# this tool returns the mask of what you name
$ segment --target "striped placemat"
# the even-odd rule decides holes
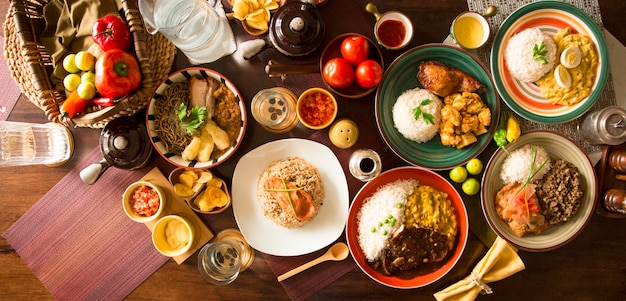
[[[494,37],[501,25],[507,17],[517,9],[525,5],[536,1],[528,0],[467,0],[469,11],[484,12],[488,6],[493,5],[498,8],[498,13],[488,19],[491,31],[491,35],[487,43],[491,46]],[[579,119],[560,124],[542,124],[533,122],[520,118],[522,130],[532,130],[536,129],[549,130],[561,133],[569,137],[578,142],[587,153],[596,153],[602,151],[604,145],[591,145],[580,137],[577,130]],[[564,2],[575,6],[590,16],[601,29],[602,27],[602,19],[599,5],[597,0],[565,0]],[[611,71],[610,69],[605,88],[599,99],[593,107],[588,111],[593,111],[608,106],[616,104],[616,99],[614,86]],[[477,54],[482,61],[489,67],[491,47],[483,47],[478,50]]]
[[[130,220],[123,211],[121,204],[121,197],[126,187],[141,178],[155,166],[154,162],[143,168],[132,171],[110,168],[92,185],[87,185],[80,180],[79,173],[85,166],[101,160],[100,148],[95,148],[82,163],[71,171],[6,231],[3,235],[42,283],[57,300],[120,300],[124,298],[166,262],[169,258],[162,255],[152,246],[150,230],[144,225]]]

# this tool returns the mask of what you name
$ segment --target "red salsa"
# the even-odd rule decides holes
[[[335,105],[331,98],[326,94],[319,92],[314,92],[305,96],[299,109],[300,117],[307,123],[312,126],[321,126],[330,122],[333,117],[335,110],[336,110]]]
[[[154,215],[158,211],[160,204],[160,199],[158,193],[151,187],[144,185],[142,185],[137,187],[134,191],[130,199],[130,203],[131,207],[136,214],[143,217],[148,217]]]
[[[387,46],[392,47],[397,47],[401,45],[405,38],[406,30],[402,22],[397,20],[384,20],[379,26],[377,32],[377,36],[380,42]]]

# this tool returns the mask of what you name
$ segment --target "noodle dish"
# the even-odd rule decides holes
[[[152,143],[161,156],[176,166],[192,168],[210,168],[218,165],[230,157],[240,144],[245,131],[246,121],[246,115],[245,106],[238,91],[232,83],[220,74],[212,70],[204,68],[188,68],[176,72],[168,76],[157,88],[148,106],[147,117],[147,126],[150,133]]]

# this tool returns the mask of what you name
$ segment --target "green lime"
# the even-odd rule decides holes
[[[465,180],[462,185],[462,189],[465,194],[470,195],[474,195],[478,193],[480,189],[480,183],[476,178],[470,177]]]
[[[79,75],[71,73],[66,76],[65,75],[63,82],[65,89],[69,91],[73,91],[77,89],[81,82],[81,78]]]
[[[76,66],[75,59],[76,55],[74,54],[68,54],[64,59],[62,63],[64,69],[69,73],[76,73],[81,70]]]
[[[473,158],[467,162],[466,167],[467,171],[472,175],[477,175],[481,173],[483,168],[483,163],[477,158]]]
[[[465,167],[461,166],[458,166],[449,171],[449,175],[450,179],[455,182],[458,183],[462,183],[467,178],[468,174],[468,173]]]

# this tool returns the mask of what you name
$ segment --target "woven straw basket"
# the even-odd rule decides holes
[[[176,50],[175,46],[161,34],[151,35],[146,31],[135,0],[122,0],[123,10],[134,40],[134,47],[142,75],[142,85],[132,93],[126,96],[114,106],[105,108],[93,105],[88,107],[82,114],[71,119],[61,116],[60,107],[65,98],[65,91],[55,90],[50,78],[53,68],[51,56],[47,53],[39,38],[45,27],[45,20],[42,11],[49,0],[10,0],[11,2],[4,28],[5,34],[4,54],[7,60],[11,74],[23,93],[27,96],[30,101],[43,110],[50,121],[76,127],[102,128],[112,119],[123,116],[132,116],[146,107],[156,85],[169,73],[173,63]]]

